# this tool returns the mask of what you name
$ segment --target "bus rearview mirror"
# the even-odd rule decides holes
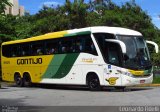
[[[110,42],[119,44],[121,48],[122,52],[122,53],[126,54],[126,47],[125,43],[119,40],[111,39],[105,39],[106,42]]]
[[[159,52],[159,48],[157,44],[155,42],[151,41],[146,41],[147,44],[150,44],[154,46],[155,48],[155,52],[158,53]]]

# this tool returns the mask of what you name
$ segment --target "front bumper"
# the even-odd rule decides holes
[[[136,77],[124,76],[123,74],[122,79],[122,86],[131,86],[143,84],[151,84],[153,80],[153,74],[149,75],[151,76],[143,77],[138,77],[134,78]]]

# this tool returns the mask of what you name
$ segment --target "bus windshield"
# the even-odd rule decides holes
[[[148,50],[146,43],[143,38],[142,36],[130,36],[118,35],[117,38],[125,43],[127,49],[126,49],[127,51],[125,55],[124,53],[124,66],[125,68],[134,69],[144,69],[150,67],[151,67],[151,63]]]

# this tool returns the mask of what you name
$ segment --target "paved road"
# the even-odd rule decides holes
[[[87,89],[88,88],[76,86],[75,87],[67,86],[65,87],[61,86],[49,85],[51,86],[45,85],[36,85],[30,88],[25,88],[15,87],[11,85],[2,84],[2,88],[0,90],[0,111],[5,112],[22,112],[75,112],[127,112],[134,111],[129,109],[142,109],[138,111],[145,112],[150,112],[151,108],[153,112],[160,112],[160,107],[156,107],[159,106],[160,104],[160,88],[158,87],[131,87],[127,89],[129,91],[114,90],[116,89],[110,88],[106,88],[102,91],[98,92],[92,92]],[[145,106],[140,108],[138,107],[133,108],[129,106]],[[146,106],[155,106],[155,107],[148,107],[146,108]],[[123,109],[128,109],[128,111],[123,111]],[[146,109],[150,109],[149,111],[146,111]],[[116,107],[112,107],[114,106],[118,106]],[[125,107],[128,106],[127,108]]]
[[[25,106],[128,106],[133,106],[142,105],[140,106],[147,105],[152,105],[150,106],[156,105],[160,105],[160,88],[158,87],[136,87],[128,88],[131,90],[123,92],[123,91],[118,90],[110,89],[104,89],[103,91],[97,92],[92,92],[87,89],[88,88],[80,87],[73,87],[69,86],[69,87],[56,86],[56,87],[52,85],[53,86],[47,86],[39,87],[35,86],[30,88],[11,87],[3,86],[0,90],[0,105],[4,105]]]

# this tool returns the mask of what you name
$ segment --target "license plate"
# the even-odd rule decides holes
[[[141,85],[143,83],[145,83],[145,80],[140,80]]]

